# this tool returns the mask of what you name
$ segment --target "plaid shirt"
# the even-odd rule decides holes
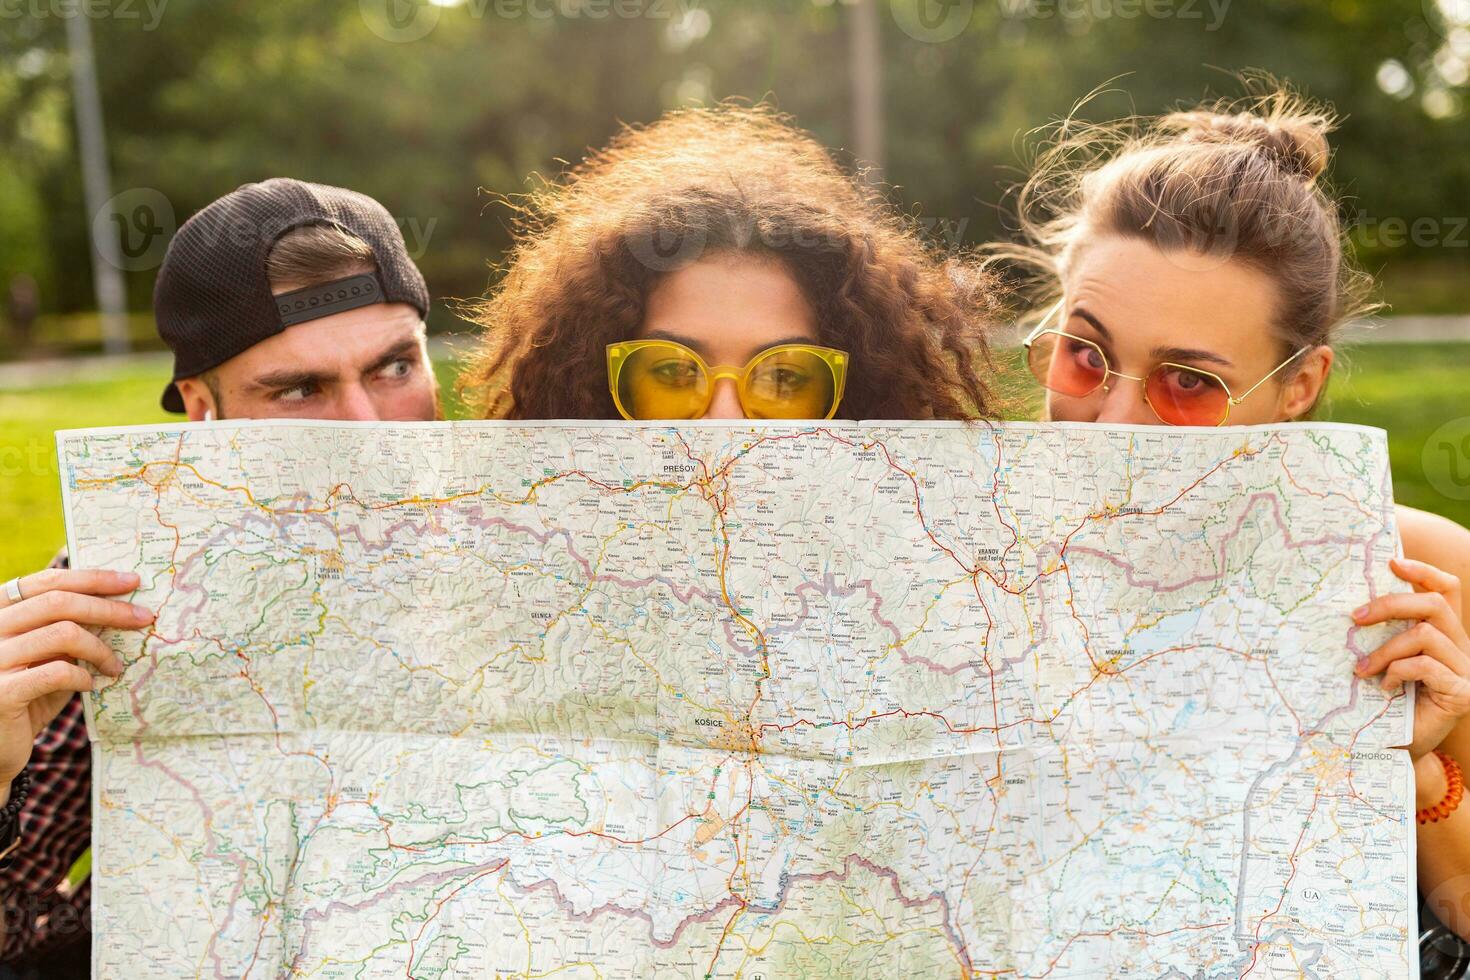
[[[0,945],[0,963],[15,963],[90,938],[90,881],[73,890],[66,886],[67,872],[90,844],[91,755],[80,695],[73,697],[59,715],[36,740],[30,762],[31,786],[20,816],[20,844],[9,867],[0,871],[0,892],[3,896],[4,935]]]
[[[0,964],[17,964],[39,958],[58,967],[63,948],[74,957],[90,947],[90,880],[71,890],[66,883],[67,872],[90,844],[91,757],[81,695],[74,695],[48,727],[36,739],[28,767],[32,780],[20,817],[19,844],[8,867],[0,870],[0,894],[3,898],[4,934],[0,941]],[[66,567],[64,553],[53,563],[53,567]],[[47,969],[45,976],[57,976],[56,970]]]

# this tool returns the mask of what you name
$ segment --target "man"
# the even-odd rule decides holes
[[[171,243],[156,281],[154,304],[159,333],[175,354],[174,374],[163,395],[162,406],[196,421],[226,418],[295,418],[422,421],[439,418],[438,389],[427,354],[424,321],[430,303],[424,280],[407,253],[399,229],[382,205],[356,192],[282,178],[243,186],[199,212],[181,228]],[[90,755],[79,694],[92,687],[85,663],[113,676],[121,670],[115,655],[92,631],[99,627],[139,630],[152,621],[152,613],[120,599],[139,584],[134,574],[65,569],[63,560],[56,567],[0,585],[0,855],[5,930],[0,947],[0,977],[89,975],[88,886],[71,887],[67,872],[90,845]]]

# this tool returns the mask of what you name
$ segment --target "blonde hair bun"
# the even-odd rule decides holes
[[[1235,259],[1267,274],[1276,284],[1274,324],[1283,357],[1302,347],[1329,344],[1339,324],[1377,308],[1370,296],[1372,283],[1345,250],[1340,203],[1323,177],[1331,156],[1327,137],[1337,120],[1330,108],[1313,102],[1266,75],[1242,76],[1248,93],[1244,99],[1215,101],[1157,117],[1134,117],[1099,125],[1066,120],[1055,127],[1055,141],[1045,147],[1017,196],[1017,214],[1028,243],[993,247],[986,252],[994,262],[1012,263],[1035,274],[1049,300],[1065,285],[1069,262],[1076,249],[1098,235],[1117,234],[1144,240],[1164,251],[1187,250],[1224,261]]]
[[[1244,144],[1257,146],[1287,173],[1313,182],[1325,171],[1331,155],[1327,135],[1333,128],[1333,120],[1324,113],[1303,110],[1294,100],[1278,98],[1265,107],[1266,112],[1196,110],[1171,113],[1162,117],[1157,124],[1160,130],[1179,133],[1187,141],[1210,143]]]

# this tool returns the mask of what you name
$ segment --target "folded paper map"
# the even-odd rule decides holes
[[[1210,430],[962,423],[240,423],[69,431],[57,436],[73,565],[139,571],[138,601],[159,612],[147,633],[106,633],[128,669],[88,699],[94,754],[94,970],[103,977],[586,978],[1412,976],[1416,969],[1414,847],[1410,697],[1353,677],[1352,666],[1390,633],[1354,627],[1349,611],[1397,584],[1387,566],[1397,547],[1385,439],[1379,430],[1320,424]]]

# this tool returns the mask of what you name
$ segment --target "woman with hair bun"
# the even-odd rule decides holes
[[[1239,425],[1308,419],[1329,381],[1337,329],[1364,310],[1368,281],[1345,257],[1336,201],[1321,182],[1329,157],[1330,114],[1279,88],[1255,100],[1071,131],[1046,152],[1019,196],[1028,245],[996,250],[1034,269],[1045,287],[1044,313],[1026,341],[1029,368],[1045,390],[1048,419],[1121,424]],[[1399,506],[1397,516],[1405,558],[1392,561],[1392,573],[1415,588],[1413,593],[1381,596],[1353,614],[1357,626],[1396,620],[1415,624],[1362,660],[1355,673],[1390,687],[1412,680],[1419,683],[1412,745],[1418,814],[1419,884],[1431,910],[1462,936],[1470,936],[1470,804],[1461,806],[1460,767],[1470,764],[1470,641],[1464,624],[1470,613],[1470,532],[1445,518]],[[1465,950],[1442,929],[1424,955],[1435,962]]]

